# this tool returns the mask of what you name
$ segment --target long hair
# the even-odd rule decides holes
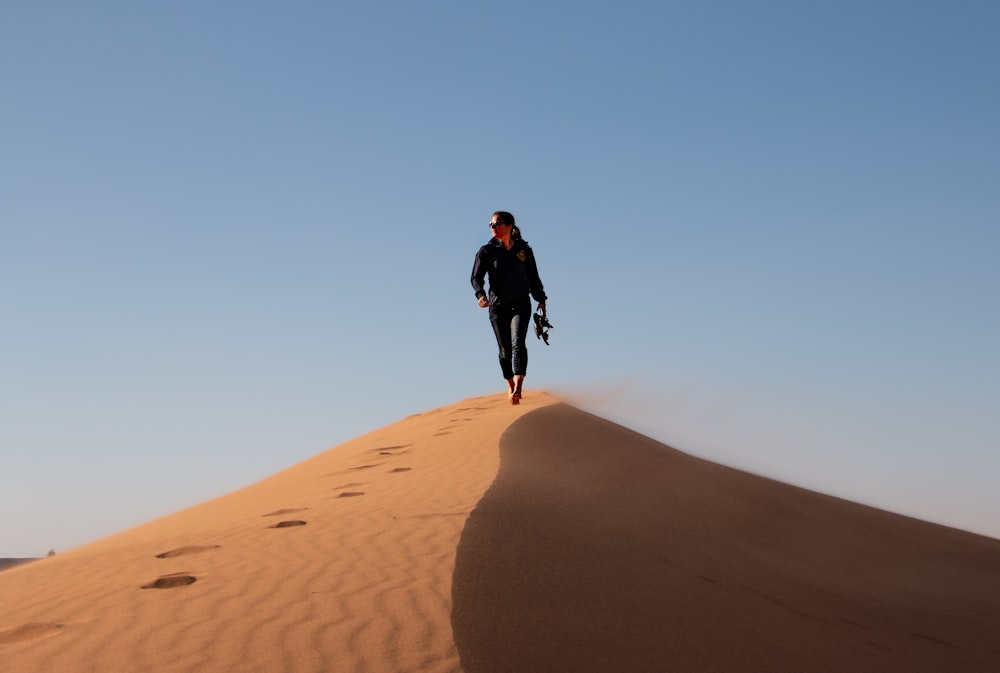
[[[502,222],[509,225],[511,228],[511,235],[513,239],[518,240],[522,239],[520,230],[516,224],[514,216],[510,212],[504,211],[495,211],[492,216],[497,218]]]

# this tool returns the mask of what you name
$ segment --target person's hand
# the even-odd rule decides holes
[[[487,297],[485,296],[479,296],[478,300],[478,304],[479,306],[484,308],[488,307],[489,303]]]
[[[538,310],[542,317],[546,317],[546,305],[543,303],[538,305]]]

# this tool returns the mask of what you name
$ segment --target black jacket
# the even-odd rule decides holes
[[[546,297],[538,272],[534,255],[529,245],[521,239],[516,239],[511,249],[507,250],[502,242],[494,238],[480,249],[476,255],[471,277],[471,283],[477,297],[488,295],[484,288],[484,280],[489,276],[489,306],[515,306],[529,304],[529,294],[539,303],[545,303]]]

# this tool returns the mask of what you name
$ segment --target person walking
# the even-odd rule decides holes
[[[493,212],[490,223],[492,239],[480,248],[475,257],[471,278],[471,283],[480,307],[489,309],[490,320],[499,350],[499,361],[502,373],[507,382],[509,403],[517,405],[521,400],[528,361],[526,338],[531,319],[531,297],[538,303],[538,311],[544,317],[546,313],[546,295],[538,271],[533,251],[523,238],[512,214],[505,211]],[[489,282],[488,293],[484,284],[488,276]]]

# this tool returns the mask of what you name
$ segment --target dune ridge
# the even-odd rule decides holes
[[[996,673],[1000,662],[1000,541],[884,512],[700,460],[540,393],[511,408],[503,395],[477,398],[412,416],[341,445],[244,489],[71,551],[0,573],[0,673],[129,671],[143,673],[388,671],[467,673],[572,671],[778,673],[863,671],[867,673]]]

